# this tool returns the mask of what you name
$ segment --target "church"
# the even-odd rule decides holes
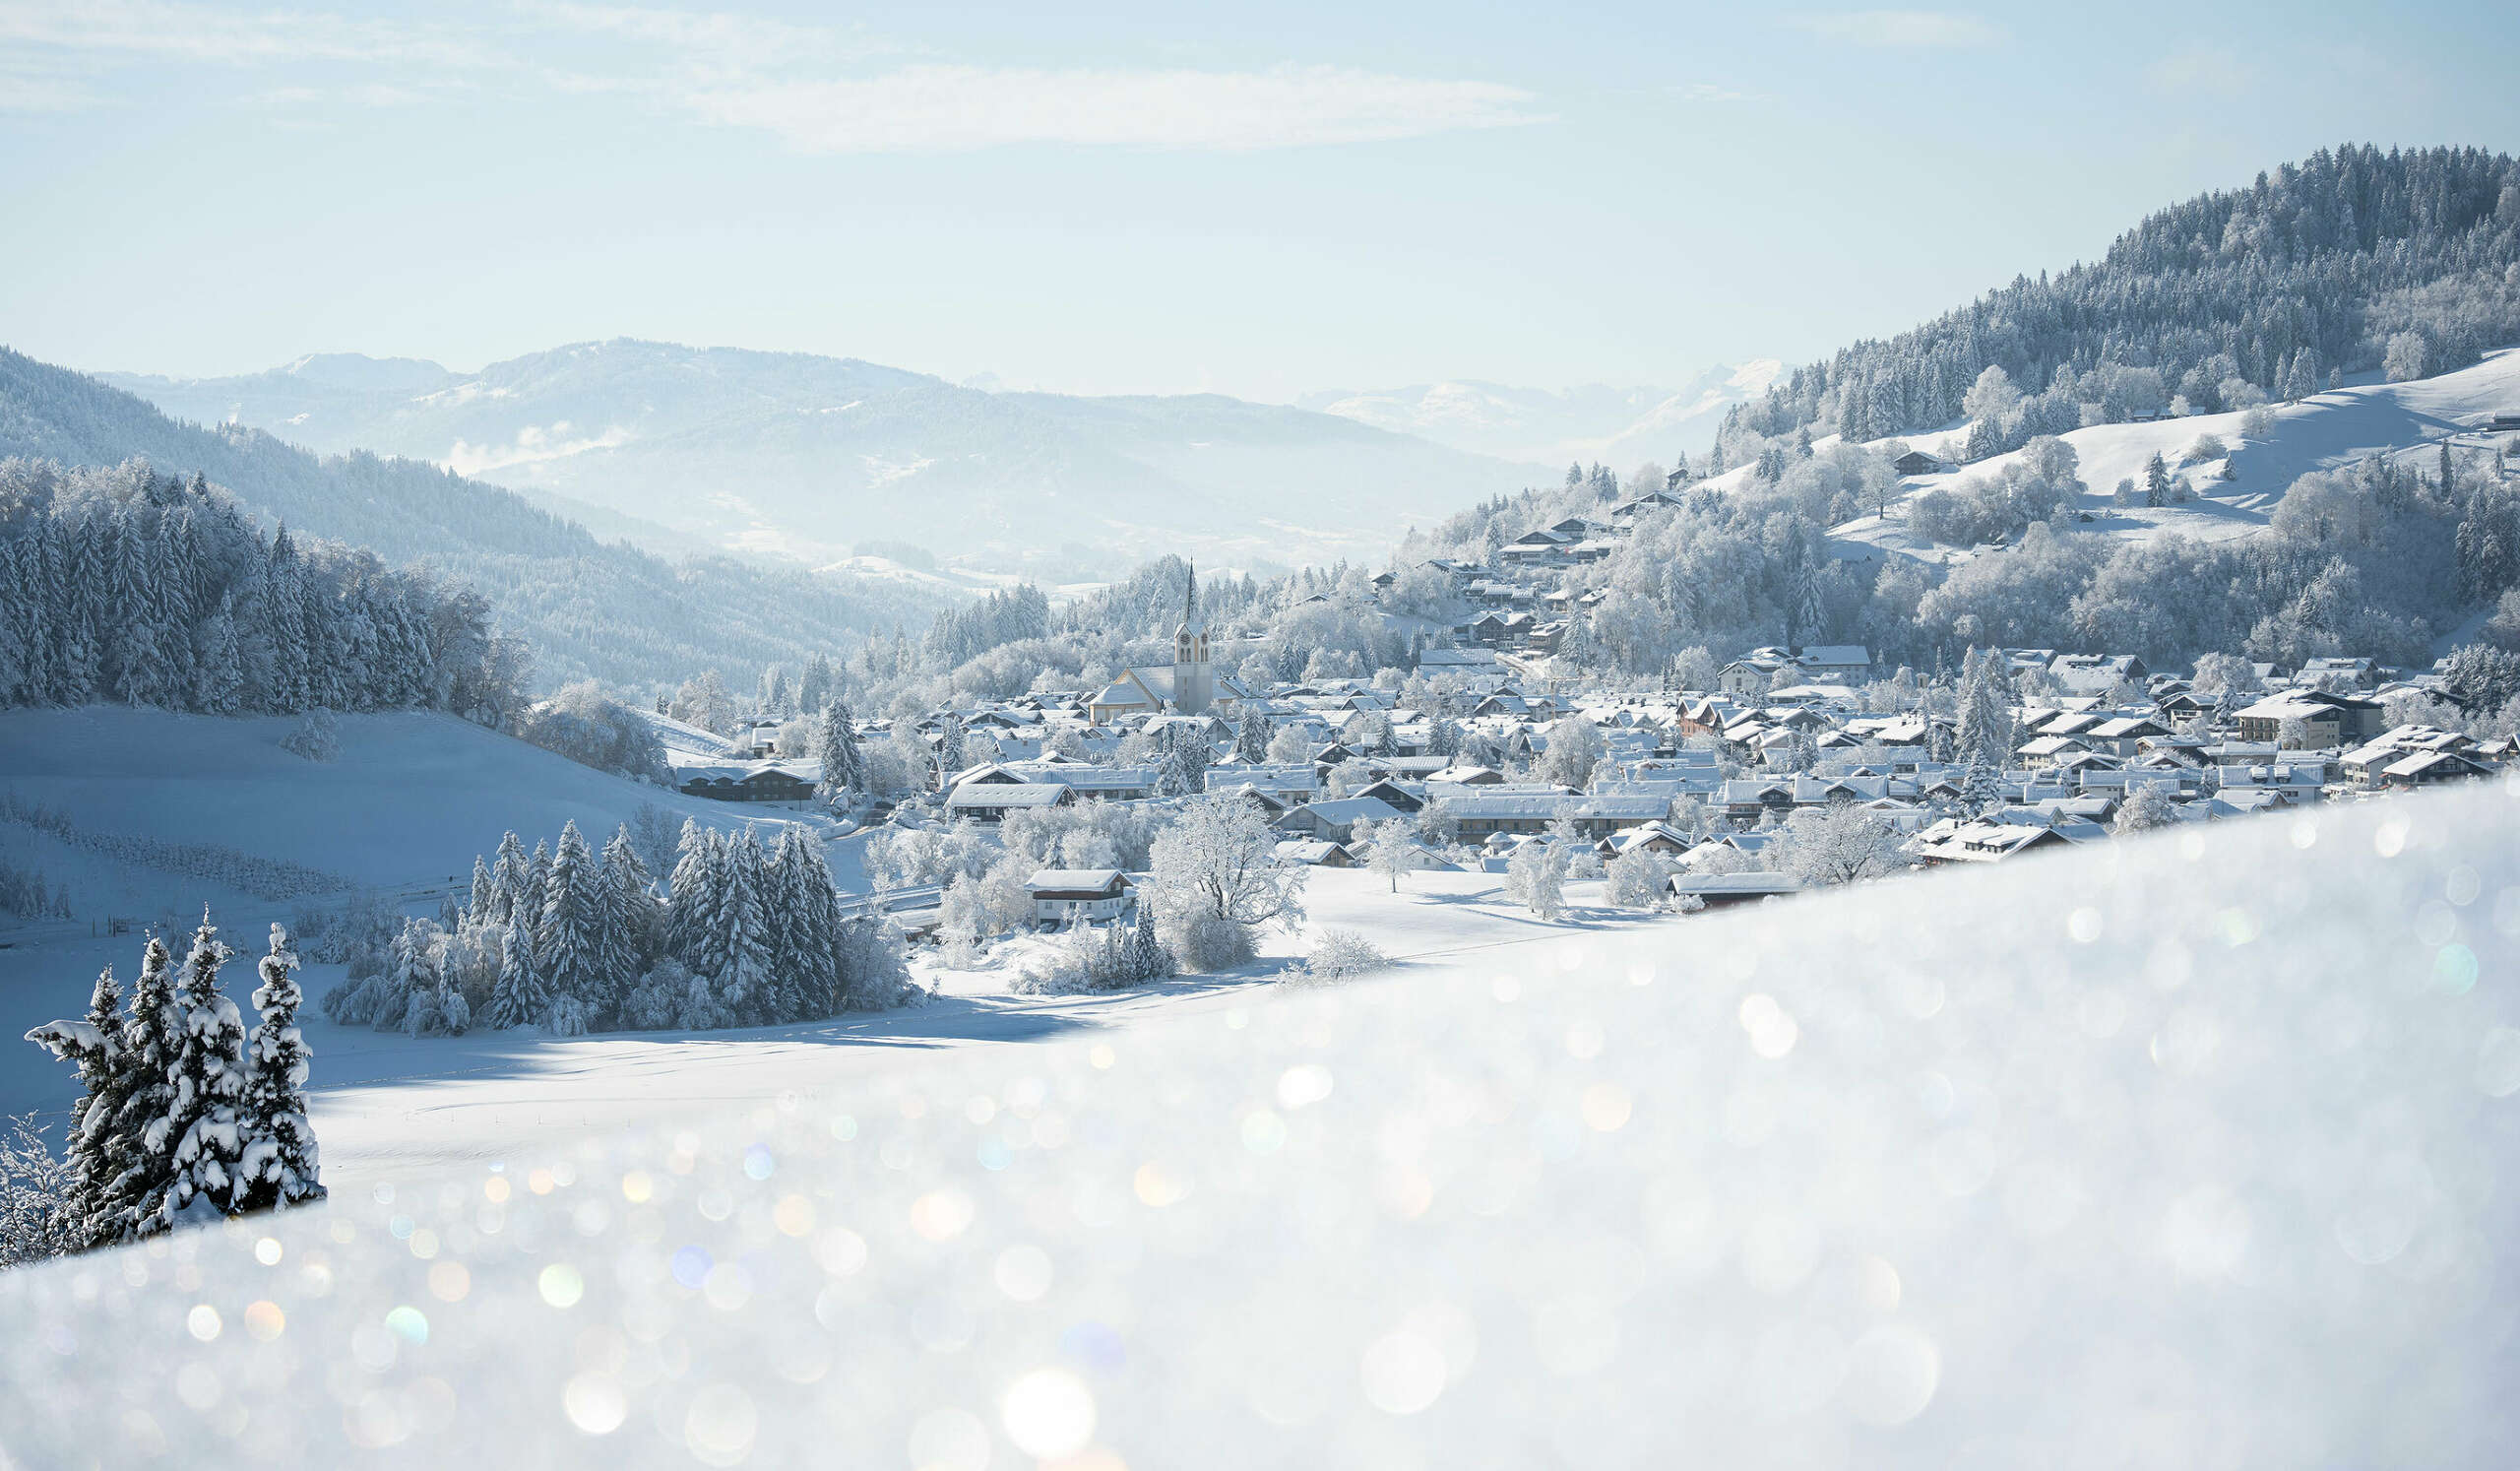
[[[1174,660],[1169,667],[1128,668],[1089,701],[1089,719],[1099,725],[1132,716],[1167,714],[1234,716],[1248,693],[1233,676],[1217,676],[1212,670],[1208,630],[1198,611],[1195,564],[1188,575],[1183,620],[1174,634]]]

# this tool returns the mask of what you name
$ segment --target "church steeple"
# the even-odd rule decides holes
[[[1211,703],[1213,686],[1210,663],[1208,632],[1198,613],[1195,563],[1191,562],[1187,581],[1183,620],[1176,631],[1172,704],[1178,712],[1189,714],[1205,713]]]

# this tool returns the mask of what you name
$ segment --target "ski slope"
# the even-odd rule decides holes
[[[313,1210],[0,1277],[0,1459],[29,1466],[411,1464],[1389,1467],[1689,1464],[1796,1467],[2395,1465],[2503,1467],[2519,1445],[2520,1006],[2520,787],[2499,784],[2149,837],[1616,933],[1581,934],[1408,976],[1024,1049],[954,1049],[744,1111],[706,1110],[353,1193]]]

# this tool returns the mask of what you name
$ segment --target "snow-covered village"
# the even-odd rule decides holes
[[[0,17],[2,162],[35,218],[0,346],[0,1469],[171,1465],[1233,1466],[2508,1466],[2520,1450],[2520,119],[2489,58],[2415,18],[2339,21],[2354,66],[2427,66],[2457,148],[2411,141],[2387,97],[2278,91],[2272,62],[1959,11],[1467,19],[1449,60],[1387,16],[1336,16],[1300,47],[1188,17],[1155,60],[1101,19],[1052,49],[939,16],[564,7],[380,17],[184,3]],[[2089,179],[2006,178],[2001,206],[1916,180],[1984,162],[1955,117],[1875,129],[1924,73],[2021,115],[2146,91],[2146,116],[2062,124]],[[1784,186],[1813,145],[1762,124],[1759,176],[1636,142],[1791,98],[1846,141],[1871,236]],[[1610,158],[1670,185],[1567,272],[1567,202],[1623,199]],[[204,166],[126,155],[110,118],[175,94]],[[1634,55],[1640,31],[1666,52],[1756,58],[1778,78],[1675,83]],[[2076,46],[2093,78],[1986,77],[1983,61],[2032,44]],[[96,191],[148,187],[196,225],[145,239]],[[1079,225],[1059,185],[1134,226]],[[2282,41],[2289,73],[2342,64]]]

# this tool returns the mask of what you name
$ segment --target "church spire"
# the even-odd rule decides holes
[[[1196,582],[1195,559],[1188,562],[1188,575],[1185,594],[1185,623],[1196,623]]]

